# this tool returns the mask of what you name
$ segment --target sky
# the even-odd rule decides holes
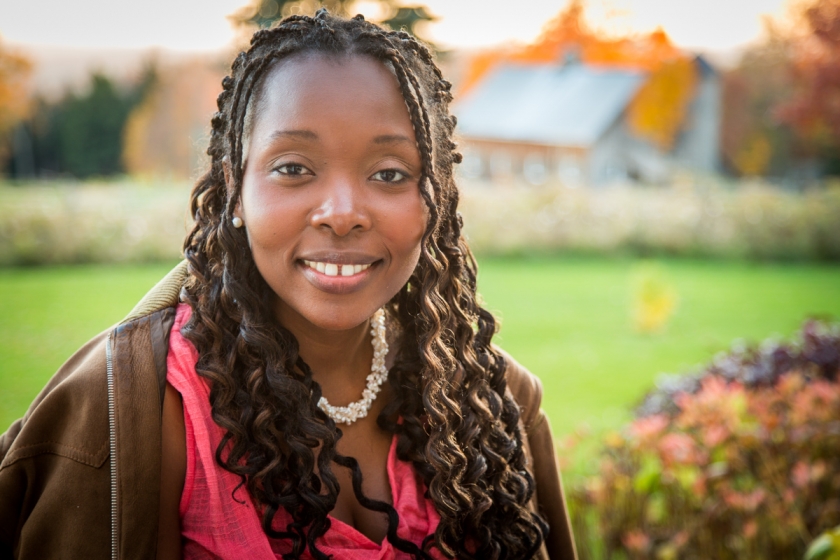
[[[4,0],[0,5],[0,37],[12,43],[77,48],[142,48],[155,47],[186,51],[218,50],[230,44],[234,37],[234,32],[226,16],[240,8],[247,0],[34,0]],[[587,17],[597,27],[613,33],[646,32],[661,27],[682,47],[708,51],[724,51],[737,48],[758,38],[762,29],[761,18],[764,13],[783,18],[789,0],[588,0]],[[440,19],[428,28],[428,37],[445,48],[479,48],[512,41],[525,43],[535,39],[544,23],[566,5],[564,0],[418,0]],[[362,5],[362,12],[371,10]]]

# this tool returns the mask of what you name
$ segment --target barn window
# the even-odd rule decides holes
[[[481,177],[484,171],[484,164],[480,152],[475,150],[464,150],[463,155],[463,160],[458,169],[462,176],[469,179],[477,179]]]
[[[498,150],[492,154],[489,164],[492,178],[504,177],[510,175],[512,171],[512,159],[509,153],[504,150]]]
[[[526,180],[532,184],[537,185],[545,183],[547,177],[545,159],[541,153],[533,152],[526,156],[523,162],[523,174]]]

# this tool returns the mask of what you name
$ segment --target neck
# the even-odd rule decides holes
[[[295,336],[299,345],[299,354],[312,370],[313,379],[321,385],[324,396],[332,403],[341,405],[358,400],[366,382],[366,377],[370,373],[373,354],[370,332],[370,322],[366,321],[353,328],[339,331],[323,329],[311,323],[295,311],[285,306],[277,314],[281,324]]]

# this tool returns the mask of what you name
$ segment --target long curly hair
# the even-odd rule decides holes
[[[182,295],[194,311],[182,333],[198,350],[197,372],[209,381],[213,420],[226,432],[216,451],[216,462],[239,477],[262,511],[262,528],[271,538],[288,539],[292,549],[287,558],[299,558],[307,548],[316,559],[328,558],[315,544],[326,531],[339,489],[332,464],[351,469],[354,493],[364,507],[389,514],[388,540],[398,549],[424,559],[432,546],[457,558],[527,558],[533,556],[545,540],[548,525],[528,508],[535,482],[527,471],[517,404],[506,393],[505,358],[490,345],[497,326],[492,315],[478,304],[476,294],[476,263],[462,235],[453,165],[462,161],[452,137],[456,119],[447,112],[452,93],[428,49],[404,31],[387,31],[357,16],[351,19],[336,18],[321,10],[313,17],[291,16],[272,28],[254,33],[249,51],[237,55],[219,98],[208,149],[212,167],[196,184],[190,198],[195,223],[183,244],[191,275]],[[397,435],[397,457],[410,462],[428,487],[427,495],[441,517],[437,530],[419,547],[396,536],[397,514],[391,505],[364,497],[361,490],[361,472],[355,460],[336,451],[342,431],[316,406],[323,392],[300,356],[296,337],[276,321],[271,303],[275,296],[256,269],[245,234],[230,223],[243,183],[243,142],[247,142],[249,108],[261,82],[277,60],[308,51],[337,56],[351,54],[373,57],[392,69],[408,108],[422,162],[420,191],[429,213],[419,261],[409,281],[388,304],[389,317],[402,332],[396,359],[388,377],[394,396],[377,419],[380,428]],[[278,531],[272,523],[281,507],[292,521]]]

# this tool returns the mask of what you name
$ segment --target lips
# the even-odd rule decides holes
[[[311,284],[321,291],[332,294],[346,294],[355,292],[367,285],[372,278],[373,271],[378,268],[381,260],[367,254],[335,253],[322,253],[320,254],[308,254],[298,260],[298,265],[303,274]]]

